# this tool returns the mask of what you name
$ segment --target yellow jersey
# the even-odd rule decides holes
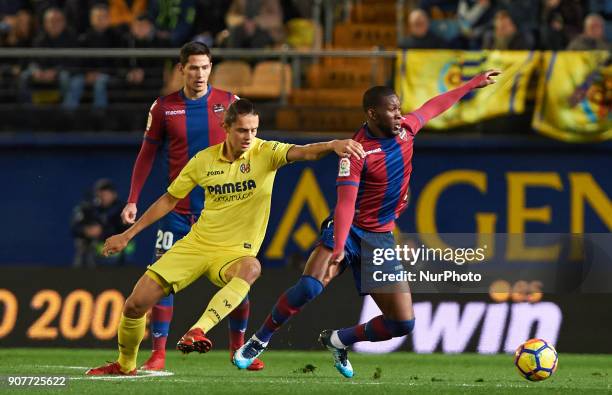
[[[251,256],[256,256],[263,241],[268,223],[274,179],[278,169],[287,163],[287,152],[294,145],[273,141],[267,141],[255,138],[249,149],[233,162],[227,159],[222,152],[226,142],[212,146],[201,151],[193,157],[167,189],[168,193],[174,197],[181,199],[188,195],[197,184],[205,190],[205,206],[198,220],[191,230],[188,236],[204,248],[215,248],[221,250],[239,251]]]

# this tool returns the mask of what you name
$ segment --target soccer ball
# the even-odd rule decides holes
[[[558,356],[556,351],[552,345],[541,339],[530,339],[518,347],[515,353],[514,362],[521,376],[531,381],[539,381],[544,380],[551,376],[556,371],[558,364]]]

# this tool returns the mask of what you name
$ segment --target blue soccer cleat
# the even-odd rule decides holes
[[[260,341],[254,335],[241,347],[234,353],[233,360],[234,364],[240,369],[247,369],[254,361],[266,348],[267,344]]]
[[[352,366],[348,358],[347,348],[340,348],[333,346],[330,339],[333,332],[332,330],[323,330],[319,336],[319,342],[331,352],[333,356],[334,360],[334,366],[344,377],[348,378],[352,378],[354,374]]]

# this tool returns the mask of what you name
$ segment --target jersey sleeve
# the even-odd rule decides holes
[[[336,185],[339,186],[346,185],[358,187],[360,183],[361,174],[363,167],[365,159],[357,158],[354,155],[349,158],[342,158],[339,160],[338,173],[336,181]]]
[[[295,144],[289,144],[276,141],[265,141],[262,145],[262,152],[268,155],[270,164],[272,169],[275,170],[280,168],[288,163],[287,158],[287,153]]]
[[[137,203],[143,187],[150,173],[159,147],[155,144],[144,139],[140,151],[136,159],[133,169],[131,181],[130,191],[128,199],[128,203]]]
[[[198,154],[195,155],[181,171],[174,181],[170,185],[167,189],[167,192],[175,198],[183,199],[199,184],[197,183],[198,177],[198,173],[201,161]]]
[[[164,123],[164,114],[158,99],[151,105],[148,116],[146,128],[144,136],[145,140],[152,143],[157,144],[161,144],[164,137],[165,132]]]
[[[422,129],[425,124],[425,120],[423,118],[418,112],[414,111],[403,116],[402,123],[401,121],[401,126],[407,129],[411,135],[415,135]]]
[[[486,73],[481,73],[474,77],[469,81],[461,86],[429,99],[429,100],[416,110],[403,117],[402,125],[408,128],[413,136],[430,120],[436,117],[446,111],[458,102],[464,96],[472,90],[483,84],[487,78]]]

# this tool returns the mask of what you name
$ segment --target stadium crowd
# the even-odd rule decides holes
[[[421,0],[418,8],[409,13],[408,34],[398,45],[403,48],[446,48],[469,49],[526,50],[532,49],[551,50],[610,50],[612,2],[608,0],[597,1],[571,0],[461,0],[457,1],[445,0]]]
[[[283,46],[308,48],[321,41],[321,21],[313,22],[313,0],[19,0],[0,0],[0,47],[27,48],[151,48],[178,47],[191,40],[201,41],[211,47],[230,48],[277,48]],[[405,0],[406,9],[404,35],[396,45],[401,48],[436,48],[518,50],[522,49],[577,50],[610,50],[612,30],[612,0]],[[59,102],[65,111],[74,112],[84,102],[91,103],[93,109],[103,115],[110,102],[118,102],[111,95],[121,96],[121,102],[147,102],[171,83],[172,63],[161,59],[123,58],[79,59],[53,58],[35,59],[4,60],[0,65],[0,103],[42,104]],[[339,22],[351,20],[350,5],[358,5],[360,1],[333,1],[334,7],[322,7],[323,11],[335,10],[333,17]],[[382,4],[395,11],[393,1]]]
[[[213,47],[244,48],[274,47],[291,40],[286,31],[293,26],[289,22],[296,18],[310,18],[312,14],[312,0],[91,0],[0,0],[0,45],[5,47],[176,47],[195,39]],[[408,34],[399,46],[411,48],[516,49],[588,50],[593,49],[608,49],[611,33],[612,1],[606,0],[408,0]],[[335,1],[339,6],[344,2]]]

